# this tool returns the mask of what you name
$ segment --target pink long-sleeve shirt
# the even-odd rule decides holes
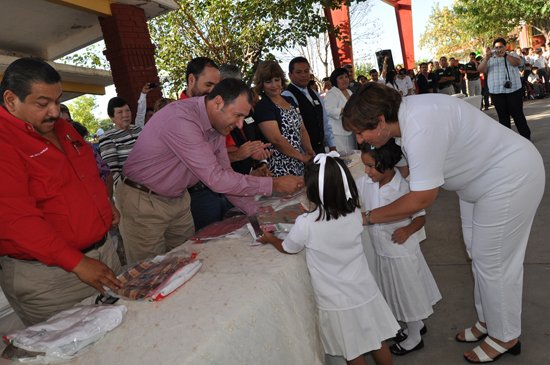
[[[171,103],[155,114],[146,125],[139,137],[123,168],[124,175],[148,188],[158,194],[167,197],[178,197],[183,195],[186,189],[201,181],[214,191],[225,194],[231,203],[247,214],[253,214],[260,206],[254,199],[254,195],[271,195],[273,183],[271,178],[242,175],[233,171],[230,164],[225,143],[225,137],[217,132],[211,125],[206,110],[205,97],[196,97]]]

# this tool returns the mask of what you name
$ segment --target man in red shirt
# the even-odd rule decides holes
[[[206,57],[198,57],[191,60],[188,64],[186,70],[186,77],[188,88],[180,95],[180,100],[195,97],[208,95],[213,88],[220,80],[220,73],[218,67],[214,61]]]
[[[112,241],[107,233],[119,220],[119,213],[109,200],[105,185],[100,178],[92,150],[69,123],[59,117],[62,88],[59,74],[48,63],[35,59],[23,58],[13,62],[6,70],[0,86],[0,183],[0,263],[1,267],[0,284],[9,302],[26,326],[36,324],[96,293],[96,289],[105,294],[104,286],[114,289],[122,284],[115,276],[121,269]]]

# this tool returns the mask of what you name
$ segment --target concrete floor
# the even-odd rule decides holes
[[[394,364],[450,365],[466,363],[462,355],[477,345],[458,343],[454,340],[456,334],[475,323],[476,317],[473,300],[473,280],[470,261],[464,247],[460,223],[458,199],[456,193],[441,189],[433,205],[427,209],[426,240],[420,245],[441,292],[443,299],[434,307],[435,313],[425,321],[429,332],[424,336],[425,348],[402,357],[394,357]],[[535,365],[550,364],[550,253],[548,241],[548,226],[550,215],[550,99],[525,101],[524,109],[532,134],[532,141],[539,150],[545,162],[546,172],[546,191],[537,213],[532,230],[525,260],[522,327],[522,353],[518,356],[506,355],[499,359],[499,364],[524,364]],[[492,107],[485,113],[497,120],[496,110]]]

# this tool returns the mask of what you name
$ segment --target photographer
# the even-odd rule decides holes
[[[501,124],[511,129],[511,124],[510,117],[513,117],[516,126],[520,135],[530,140],[530,130],[523,112],[522,87],[518,68],[522,61],[516,53],[508,53],[506,47],[506,41],[502,38],[497,38],[493,43],[494,50],[488,47],[486,48],[485,57],[478,67],[478,72],[487,73],[487,78],[486,83]]]

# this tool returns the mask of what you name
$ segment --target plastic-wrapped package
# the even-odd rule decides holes
[[[10,333],[4,337],[10,344],[20,349],[26,350],[29,357],[13,357],[11,359],[26,363],[44,364],[68,362],[84,353],[96,342],[102,338],[105,334],[118,326],[122,321],[127,311],[125,305],[89,305],[70,308],[55,315],[46,321],[24,329]]]
[[[244,226],[249,221],[246,215],[239,216],[228,218],[218,222],[213,223],[199,230],[191,240],[206,240],[225,237],[233,232],[238,229]]]
[[[269,224],[276,224],[280,223],[289,224],[289,223],[293,224],[298,216],[299,216],[307,211],[301,203],[295,203],[285,207],[277,211],[268,211],[256,213],[259,223],[263,226]]]
[[[159,255],[154,258],[141,261],[129,268],[117,278],[125,285],[116,291],[105,287],[109,294],[116,297],[123,297],[134,300],[147,299],[151,301],[157,301],[163,299],[182,285],[194,275],[200,268],[202,264],[200,260],[195,260],[196,253],[191,253],[185,250],[177,250],[164,255]]]

